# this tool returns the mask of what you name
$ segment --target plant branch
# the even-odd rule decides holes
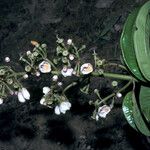
[[[63,90],[63,92],[61,93],[66,94],[64,93],[72,87],[78,84],[76,83],[78,82],[74,82],[70,84]]]
[[[132,84],[133,82],[131,79],[128,83],[119,90],[116,92],[109,95],[101,100],[98,104],[99,105],[102,103],[104,103],[111,98],[112,98],[117,94],[115,93],[119,93],[123,91],[130,86],[131,82]]]

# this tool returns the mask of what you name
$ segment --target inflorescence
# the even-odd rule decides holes
[[[30,99],[30,94],[26,88],[21,84],[20,78],[27,79],[31,75],[39,77],[42,74],[51,74],[51,79],[49,87],[43,87],[43,96],[40,101],[40,104],[50,108],[54,108],[54,111],[56,115],[65,114],[67,110],[70,110],[71,106],[67,95],[67,91],[75,86],[78,86],[81,92],[88,95],[90,87],[90,78],[95,77],[105,77],[116,78],[130,81],[120,89],[117,89],[116,91],[104,98],[102,98],[99,89],[93,89],[94,93],[98,98],[94,101],[89,101],[89,104],[95,106],[95,109],[93,113],[92,118],[99,120],[100,117],[105,118],[112,108],[114,103],[114,99],[123,97],[121,93],[124,90],[132,83],[133,79],[131,76],[115,74],[105,72],[105,66],[113,65],[103,59],[102,60],[94,50],[93,53],[93,64],[89,62],[83,62],[81,56],[86,47],[87,46],[83,45],[78,49],[70,38],[65,43],[64,39],[57,37],[57,42],[56,53],[53,59],[51,61],[48,57],[47,50],[48,49],[46,44],[40,44],[35,41],[31,41],[31,43],[34,47],[32,51],[28,51],[20,57],[20,61],[23,62],[25,72],[17,73],[8,66],[0,66],[0,104],[2,104],[5,98],[9,97],[9,94],[18,96],[18,100],[22,103]],[[70,85],[64,86],[62,78],[67,79],[67,77],[76,77],[77,79],[76,81],[72,81]],[[112,85],[113,87],[118,86],[118,82],[113,80]],[[124,68],[124,66],[116,64],[112,64],[120,68]],[[6,56],[5,61],[10,63],[10,58]]]

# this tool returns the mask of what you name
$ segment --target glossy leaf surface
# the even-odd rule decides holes
[[[150,123],[150,87],[142,86],[141,85],[140,95],[140,99],[139,97],[140,102],[140,106],[143,113],[147,121]]]
[[[136,58],[134,47],[133,37],[133,33],[135,29],[135,22],[139,9],[137,9],[133,11],[128,17],[124,26],[124,27],[121,37],[120,41],[122,52],[123,58],[125,62],[125,63],[130,71],[131,71],[134,76],[140,80],[145,81],[144,77],[143,77],[141,72],[140,71]]]
[[[134,32],[134,44],[135,52],[138,64],[143,75],[146,79],[150,81],[150,47],[149,43],[150,31],[150,18],[149,14],[150,8],[150,1],[149,1],[143,5],[140,9],[136,18],[135,24],[136,26],[136,30]]]
[[[128,92],[124,98],[122,108],[124,114],[126,119],[131,127],[135,129],[136,131],[137,129],[134,121],[133,114],[133,107],[132,96],[132,92],[129,92],[129,94]]]
[[[143,118],[142,113],[141,115],[141,111],[137,103],[134,92],[132,92],[132,96],[133,106],[133,115],[135,124],[139,131],[143,134],[147,136],[150,136],[150,131],[144,119]]]

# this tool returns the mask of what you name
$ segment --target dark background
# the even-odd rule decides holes
[[[55,50],[56,34],[66,39],[71,38],[78,44],[86,44],[88,48],[86,50],[84,57],[91,57],[91,50],[95,49],[101,57],[110,60],[120,61],[120,53],[119,40],[123,25],[128,15],[134,8],[139,6],[147,0],[132,0],[0,0],[0,64],[4,64],[4,60],[5,56],[9,56],[12,59],[10,64],[14,69],[19,71],[23,69],[20,65],[19,60],[19,54],[28,50],[31,49],[30,41],[35,40],[47,43],[49,48],[49,56],[51,57]],[[121,100],[115,103],[115,107],[108,116],[107,118],[96,122],[90,118],[91,112],[92,112],[87,103],[82,102],[82,98],[74,97],[77,101],[72,108],[66,115],[56,116],[53,111],[40,105],[39,101],[42,96],[42,87],[48,84],[48,80],[47,76],[42,76],[42,78],[31,78],[24,82],[24,83],[31,93],[31,100],[24,104],[20,104],[17,99],[17,97],[9,97],[4,104],[0,106],[0,150],[82,150],[142,150],[148,150],[149,147],[147,139],[133,130],[127,123],[123,115],[121,108]]]

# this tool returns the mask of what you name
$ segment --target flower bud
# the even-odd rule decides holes
[[[47,44],[42,44],[41,47],[43,48],[47,48]]]
[[[114,87],[118,86],[118,82],[116,81],[112,81],[112,86]]]
[[[50,89],[49,87],[43,87],[43,92],[45,95],[49,93]]]
[[[119,99],[120,98],[122,97],[122,94],[118,92],[116,95]]]
[[[31,51],[27,51],[26,54],[27,56],[31,54]]]
[[[29,78],[28,77],[28,74],[24,74],[23,77],[25,79]]]
[[[39,55],[38,52],[33,52],[33,58],[34,56],[37,57]]]
[[[72,60],[70,61],[74,60],[74,55],[72,54],[69,55],[69,60]]]
[[[10,77],[8,80],[7,78],[7,83],[11,85],[13,82],[13,81]]]
[[[64,51],[63,51],[62,55],[65,56],[67,56],[69,54],[67,50],[66,50]]]
[[[67,42],[68,45],[71,45],[72,43],[72,39],[68,39]]]
[[[22,92],[23,97],[28,100],[30,99],[30,94],[26,88],[22,88],[21,92]]]
[[[36,71],[38,72],[35,73],[38,78],[40,76],[40,72]]]
[[[22,92],[18,92],[18,98],[19,102],[24,103],[26,101],[22,94]]]
[[[4,99],[0,98],[0,105],[3,104],[3,100]]]
[[[25,70],[26,72],[30,72],[31,71],[31,67],[28,65],[29,66],[25,66]]]
[[[41,106],[42,105],[46,105],[45,100],[45,98],[42,98],[40,101]]]
[[[57,82],[59,83],[56,85],[61,86],[64,84],[62,82]]]
[[[57,81],[58,79],[58,75],[54,75],[52,78],[53,81]]]
[[[5,70],[4,69],[0,69],[0,75],[4,75],[5,74]]]
[[[31,43],[32,45],[38,47],[39,45],[40,44],[36,41],[33,41],[32,39]]]
[[[67,57],[62,57],[62,61],[63,63],[67,63],[68,61]]]
[[[5,62],[10,62],[10,58],[9,57],[5,57]]]

